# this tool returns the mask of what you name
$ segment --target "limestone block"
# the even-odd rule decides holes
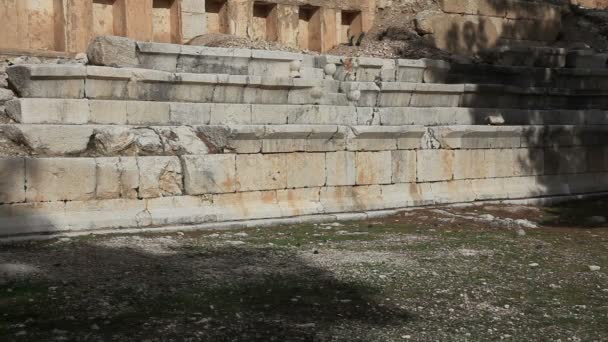
[[[510,178],[506,178],[503,180],[503,184],[505,192],[505,197],[512,199],[525,198],[536,197],[545,195],[544,187],[537,177],[514,177]]]
[[[25,202],[26,198],[25,189],[25,158],[8,157],[0,158],[0,203],[3,204]]]
[[[184,41],[188,41],[196,37],[206,33],[206,15],[203,13],[197,13],[185,11],[181,11],[182,15],[181,17],[182,21],[182,35]]]
[[[149,198],[173,196],[182,194],[182,171],[180,161],[178,157],[137,157],[137,163],[139,167],[139,178],[140,182],[139,189],[139,198]]]
[[[229,137],[227,148],[234,151],[239,154],[244,153],[262,153],[262,141],[266,131],[265,126],[250,125],[245,125],[243,126],[230,126],[232,130]]]
[[[189,195],[197,195],[219,193],[235,192],[237,180],[235,177],[236,173],[235,155],[213,154],[215,155],[204,155],[200,156],[192,155],[182,156],[184,171],[185,193]]]
[[[515,149],[512,151],[513,155],[513,174],[516,176],[529,176],[540,175],[544,174],[544,151],[541,149]]]
[[[213,195],[213,201],[218,221],[239,220],[267,218],[280,217],[282,212],[281,208],[277,201],[277,191],[273,190],[271,191],[262,191],[240,192],[229,194],[221,194]]]
[[[418,182],[424,182],[448,180],[453,179],[453,164],[454,156],[453,151],[447,150],[417,150],[417,178]]]
[[[507,192],[505,188],[505,182],[506,178],[498,178],[494,179],[487,178],[483,179],[474,179],[470,181],[472,191],[475,195],[476,200],[485,200],[502,199],[506,199],[508,196]]]
[[[90,63],[94,65],[121,67],[136,67],[139,63],[136,51],[136,42],[130,39],[116,36],[98,36],[92,41],[87,50],[87,55]]]
[[[311,132],[307,126],[299,125],[281,125],[275,126],[271,125],[266,127],[264,137],[262,144],[262,152],[267,153],[292,152],[305,151],[306,147],[307,139]]]
[[[454,151],[454,179],[471,179],[488,178],[491,173],[490,169],[492,166],[490,161],[485,161],[485,151],[480,149],[474,150],[458,150]]]
[[[198,103],[182,103],[174,102],[169,104],[170,108],[170,123],[177,125],[210,125],[212,104]],[[160,122],[155,124],[161,124]]]
[[[387,165],[391,165],[391,151],[382,151],[378,152],[356,152],[356,185],[383,184],[391,184],[392,169]]]
[[[130,124],[165,124],[170,122],[171,112],[171,105],[168,103],[144,101],[127,101],[126,106],[127,122]]]
[[[318,126],[312,126],[311,131],[307,138],[305,149],[308,152],[329,152],[345,150],[346,146],[346,137],[349,130],[346,126],[323,125]]]
[[[90,112],[90,122],[98,124],[128,124],[127,115],[127,101],[99,100],[88,100],[88,104]],[[135,116],[130,124],[143,124],[144,122],[136,122],[137,118]],[[149,119],[145,119],[146,123]]]
[[[211,113],[210,122],[211,125],[247,125],[252,123],[252,112],[251,105],[241,104],[227,104],[213,103],[210,112]]]
[[[416,151],[399,150],[397,151],[391,151],[392,163],[392,183],[407,183],[416,181]]]
[[[288,124],[288,115],[292,108],[296,108],[299,106],[279,105],[268,105],[252,104],[251,107],[251,123],[254,124],[275,124],[273,125]]]
[[[359,211],[383,209],[381,186],[377,185],[373,185],[371,186],[362,186],[328,187],[322,188],[320,196],[321,202],[326,213]]]
[[[347,149],[351,151],[372,151],[393,150],[397,149],[397,142],[395,132],[395,127],[373,126],[353,126],[347,138]]]
[[[0,125],[0,135],[26,146],[33,154],[49,156],[78,155],[87,149],[90,138],[93,134],[94,126],[64,125],[41,125],[19,124],[17,125]]]
[[[44,123],[55,124],[86,124],[89,120],[89,105],[87,100],[57,99],[25,98],[11,100],[5,103],[7,114],[14,120],[19,123],[30,124],[40,124]]]
[[[422,83],[425,70],[424,64],[417,60],[398,59],[396,62],[396,82]]]
[[[402,208],[430,204],[423,201],[419,191],[420,187],[413,183],[408,184],[404,183],[399,183],[397,184],[382,185],[381,188],[383,203],[386,208]]]
[[[339,186],[356,185],[356,175],[355,152],[339,151],[340,152],[326,153],[326,178],[328,186]]]
[[[89,200],[94,198],[95,194],[96,180],[96,168],[95,159],[91,158],[28,158],[26,161],[26,182],[27,186],[26,195],[26,202],[62,201]]]
[[[430,189],[429,194],[432,194],[432,200],[434,204],[444,204],[460,202],[474,201],[476,197],[475,193],[471,190],[471,181],[467,180],[454,180],[452,181],[446,181],[429,183],[427,184]]]
[[[42,65],[17,65],[8,67],[6,70],[10,84],[20,97],[31,98],[83,98],[85,93],[85,86],[86,68],[81,65]]]
[[[140,227],[149,222],[149,225],[156,226],[179,225],[199,225],[217,221],[216,211],[211,200],[211,196],[187,196],[166,197],[150,199],[146,201],[146,211],[147,217],[141,214]]]
[[[125,198],[138,199],[139,176],[139,172],[136,159],[132,157],[111,157],[109,158],[96,158],[96,192],[95,197],[98,199],[106,199]]]
[[[323,212],[323,209],[320,202],[320,188],[299,188],[297,189],[277,190],[277,198],[278,204],[281,209],[281,216],[288,217],[306,215],[319,214]]]
[[[326,181],[326,176],[325,153],[291,153],[286,155],[285,154],[287,171],[287,187],[292,188],[315,187],[324,186]]]
[[[448,13],[467,14],[471,14],[475,15],[478,14],[479,8],[479,3],[489,1],[487,0],[482,0],[478,1],[472,0],[440,0],[439,3],[443,12]]]
[[[460,99],[461,95],[464,91],[464,85],[426,84],[416,84],[415,89],[412,94],[412,97],[409,105],[413,107],[458,107],[460,103]]]
[[[237,178],[239,182],[237,186],[237,191],[245,191],[266,190],[283,189],[287,188],[287,167],[285,155],[281,154],[254,154],[250,155],[237,155],[236,160]]]
[[[546,174],[558,174],[581,173],[586,172],[588,163],[586,149],[581,147],[567,147],[563,148],[551,149],[548,148],[544,150],[544,169]]]

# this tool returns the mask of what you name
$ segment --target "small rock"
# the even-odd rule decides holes
[[[244,232],[240,232],[242,233],[235,233],[234,236],[241,237],[247,237],[250,235]]]
[[[27,335],[27,332],[23,330],[18,332],[14,335],[17,336],[23,336]]]
[[[537,228],[537,225],[534,223],[528,220],[522,219],[517,219],[519,220],[515,220],[515,223],[522,227],[532,229]]]
[[[93,330],[98,330],[100,329],[98,325],[96,324],[92,324],[90,328]]]
[[[240,245],[244,245],[246,243],[242,241],[226,241],[226,243],[227,243],[234,246]]]
[[[177,235],[180,236],[184,236],[185,235],[184,232],[177,232]]]
[[[521,237],[526,236],[526,234],[525,230],[520,228],[520,229],[517,230],[517,235]]]
[[[539,264],[537,263],[531,263],[527,266],[532,267],[534,268],[539,266]]]
[[[598,271],[602,268],[600,266],[592,265],[590,265],[589,268],[590,271]]]

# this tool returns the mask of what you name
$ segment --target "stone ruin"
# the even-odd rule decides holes
[[[6,67],[6,80],[0,77],[0,101],[5,110],[0,111],[0,238],[25,238],[48,233],[194,229],[367,218],[391,214],[405,207],[468,202],[583,197],[608,191],[608,69],[597,61],[605,57],[597,54],[544,47],[500,50],[496,64],[469,64],[426,59],[416,60],[297,54],[288,52],[219,48],[151,42],[113,36],[96,37],[87,49],[88,63],[20,64]]]

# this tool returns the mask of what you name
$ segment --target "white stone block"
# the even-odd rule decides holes
[[[88,103],[90,110],[90,122],[98,124],[142,124],[149,121],[146,117],[144,122],[138,122],[136,117],[132,117],[133,122],[128,122],[127,117],[127,101],[101,100],[89,100]]]
[[[26,196],[26,202],[64,201],[85,200],[90,200],[94,198],[96,185],[96,166],[95,159],[91,158],[28,158],[26,161],[26,181],[27,185]]]
[[[452,150],[417,150],[417,178],[418,182],[426,182],[448,180],[453,179],[453,163],[454,155]]]
[[[182,156],[184,171],[185,193],[189,195],[199,195],[206,194],[235,192],[237,183],[236,172],[235,155],[227,154],[211,154],[198,156],[192,155]]]
[[[391,151],[392,161],[392,183],[408,183],[416,181],[416,151],[399,150],[397,151]]]
[[[163,157],[154,156],[150,157],[137,157],[137,162],[139,169],[139,179],[140,183],[139,190],[139,198],[149,198],[173,196],[182,194],[182,171],[180,162],[178,157]]]
[[[321,153],[291,153],[286,155],[287,177],[287,187],[290,188],[317,187],[324,186],[326,180],[325,171],[326,167],[325,162],[325,154]]]
[[[283,189],[287,188],[287,168],[285,155],[281,154],[253,154],[251,155],[237,155],[236,160],[237,178],[238,180],[237,191],[245,191],[266,190]]]
[[[2,157],[0,160],[0,203],[4,204],[11,203],[25,202],[25,159],[16,157]]]
[[[391,164],[391,151],[382,151],[378,152],[356,152],[356,185],[363,185],[386,184],[391,184],[391,176],[392,171],[390,166]]]
[[[89,120],[89,105],[88,100],[72,99],[56,99],[34,98],[23,98],[11,100],[5,103],[7,114],[17,122],[27,124],[86,124]]]
[[[355,152],[339,151],[339,152],[326,153],[326,162],[327,184],[329,186],[337,186],[356,185],[356,175]]]

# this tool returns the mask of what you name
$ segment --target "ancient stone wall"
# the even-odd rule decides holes
[[[341,42],[346,42],[352,37],[356,38],[371,27],[375,10],[375,0],[326,1],[314,0],[304,1],[296,0],[261,1],[247,0],[40,0],[0,0],[0,50],[16,50],[22,54],[37,54],[48,51],[73,53],[84,52],[92,38],[101,35],[112,35],[128,37],[142,41],[150,41],[168,43],[181,43],[208,32],[225,33],[280,42],[289,46],[319,51],[331,49]]]
[[[606,69],[450,64],[442,61],[311,56],[283,52],[213,48],[139,42],[115,38],[98,38],[89,50],[90,65],[70,64],[16,65],[7,68],[8,80],[18,98],[7,101],[4,122],[0,127],[0,237],[56,232],[175,227],[182,229],[219,225],[259,225],[259,219],[286,219],[305,221],[370,217],[406,207],[449,203],[593,194],[608,191],[608,74]]]
[[[557,39],[561,28],[561,7],[545,2],[537,2],[513,0],[439,0],[441,11],[425,11],[418,14],[416,21],[416,25],[418,32],[424,35],[437,47],[452,52],[467,55],[475,54],[484,51],[502,46],[543,46],[553,42]]]

